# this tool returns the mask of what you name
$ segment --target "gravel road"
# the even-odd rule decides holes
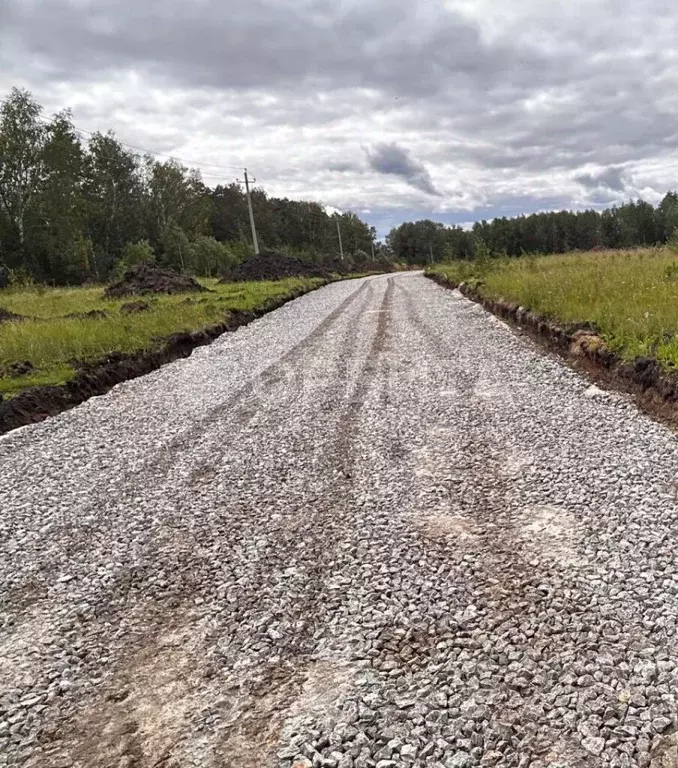
[[[0,764],[50,768],[361,768],[501,766],[676,766],[678,570],[676,564],[678,445],[672,433],[637,412],[624,397],[602,392],[468,301],[414,273],[337,283],[314,292],[178,361],[49,421],[11,433],[0,442]]]

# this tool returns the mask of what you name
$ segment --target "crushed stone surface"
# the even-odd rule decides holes
[[[183,359],[48,421],[15,431],[0,440],[0,766],[43,768],[314,768],[676,766],[678,569],[676,563],[678,445],[671,431],[643,416],[626,397],[591,397],[589,383],[468,301],[415,273],[336,283],[299,299]]]

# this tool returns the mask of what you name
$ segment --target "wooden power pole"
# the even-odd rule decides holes
[[[255,223],[250,193],[248,173],[246,167],[244,170],[244,182],[246,191],[246,195],[252,234],[254,251],[255,255],[259,255],[259,247]],[[257,180],[253,179],[253,183]]]

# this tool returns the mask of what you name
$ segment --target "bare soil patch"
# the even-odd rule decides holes
[[[289,277],[305,276],[312,277],[326,277],[328,273],[326,269],[294,257],[272,251],[262,251],[257,255],[253,255],[233,267],[224,279],[225,282],[236,282],[266,280],[274,280]]]
[[[0,307],[0,323],[14,321],[14,322],[21,321],[27,319],[22,315],[16,314],[10,311]]]
[[[189,275],[182,274],[171,269],[145,264],[140,264],[132,267],[125,272],[121,280],[107,287],[104,294],[108,298],[118,298],[130,295],[146,295],[155,293],[172,294],[191,292],[204,292],[208,290]]]

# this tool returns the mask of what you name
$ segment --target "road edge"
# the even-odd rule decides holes
[[[526,333],[543,347],[555,353],[579,372],[587,375],[603,387],[632,395],[637,405],[649,415],[674,428],[678,428],[678,372],[668,372],[663,370],[658,360],[651,357],[638,357],[632,362],[623,359],[608,348],[604,340],[590,324],[559,324],[547,317],[531,312],[519,305],[503,299],[495,300],[483,295],[477,287],[462,282],[458,283],[439,273],[425,272],[425,276],[444,288],[458,291],[466,298],[482,306],[485,310],[509,323],[515,330]]]
[[[140,377],[176,360],[190,356],[194,349],[211,343],[225,333],[232,332],[306,294],[320,289],[337,280],[328,279],[316,285],[298,288],[269,300],[251,310],[229,312],[224,321],[197,331],[171,334],[161,349],[134,354],[115,354],[80,371],[74,378],[62,385],[42,386],[31,388],[8,400],[0,400],[0,435],[4,435],[17,428],[40,422],[50,417],[75,407],[92,397],[105,394],[118,384]]]

